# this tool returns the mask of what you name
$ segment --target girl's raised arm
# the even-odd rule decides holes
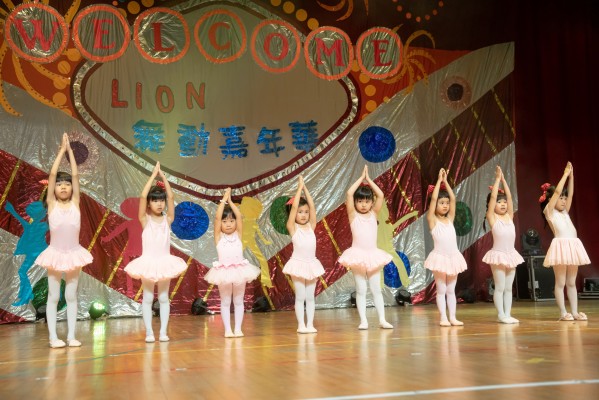
[[[572,166],[569,161],[566,166],[562,177],[558,183],[552,196],[548,203],[543,211],[546,217],[552,213],[557,202],[563,190],[566,180],[570,174]]]
[[[453,222],[455,217],[456,209],[456,200],[455,195],[450,186],[447,179],[447,173],[444,169],[443,179],[443,183],[445,184],[446,191],[448,192],[449,196],[450,204],[448,216],[448,217],[452,223]]]
[[[513,200],[509,186],[506,181],[503,172],[501,174],[501,182],[503,186],[505,193],[507,201],[507,212],[510,218],[513,219],[514,211]]]
[[[146,221],[147,215],[147,198],[148,194],[157,175],[160,168],[160,164],[161,163],[157,162],[150,177],[149,178],[140,195],[139,207],[138,212],[138,218],[143,228],[145,228],[147,220]]]
[[[300,175],[298,178],[298,187],[292,203],[287,222],[286,227],[290,235],[293,236],[295,232],[295,221],[298,209],[303,187],[303,179]]]
[[[445,170],[442,167],[439,172],[438,178],[430,198],[429,208],[428,208],[426,217],[429,225],[429,229],[432,230],[436,223],[435,215],[436,211],[436,206],[441,183],[443,180],[443,174]]]
[[[169,182],[165,175],[161,169],[159,169],[158,174],[162,180],[164,184],[165,188],[167,204],[167,221],[170,226],[174,220],[175,214],[174,199],[174,195],[171,187]]]
[[[240,210],[239,209],[236,204],[232,201],[231,197],[231,193],[229,189],[229,196],[228,200],[229,204],[236,218],[236,230],[238,234],[241,238],[243,230],[243,223],[242,219],[243,217]]]
[[[217,208],[214,223],[214,240],[217,245],[220,240],[221,230],[222,216],[225,206],[229,200],[230,196],[231,188],[227,188],[224,193],[222,199],[221,199]]]
[[[346,207],[350,223],[352,222],[355,214],[354,197],[355,192],[361,184],[366,178],[367,166],[365,166],[363,171],[359,178],[351,185],[346,194]]]
[[[376,197],[376,201],[373,205],[372,209],[377,216],[379,212],[382,207],[384,200],[384,194],[382,191],[370,177],[368,173],[368,169],[366,165],[365,169],[366,173],[366,180],[373,191]]]
[[[72,149],[70,143],[67,133],[64,133],[63,135],[66,147],[66,151],[68,152],[68,158],[70,165],[71,169],[72,185],[72,200],[78,207],[80,200],[80,189],[78,172],[78,168],[74,154]]]
[[[490,198],[487,207],[486,218],[492,230],[495,223],[495,209],[499,187],[502,178],[502,174],[500,166],[496,166],[495,175],[495,180],[491,192]]]
[[[55,194],[56,180],[59,166],[66,151],[67,147],[67,139],[65,138],[66,132],[62,137],[57,156],[51,168],[48,180],[48,185],[46,195],[46,202],[48,206],[48,215],[52,210],[56,200]]]
[[[566,210],[568,213],[572,204],[574,188],[574,177],[573,166],[570,162],[570,173],[568,181],[568,195],[566,203]]]
[[[317,221],[316,212],[316,211],[313,199],[303,181],[303,176],[302,178],[302,183],[306,200],[308,204],[310,212],[310,224],[313,230],[316,228]]]

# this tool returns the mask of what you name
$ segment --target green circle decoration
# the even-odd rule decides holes
[[[277,232],[284,235],[290,235],[286,227],[288,216],[286,208],[286,204],[289,200],[291,196],[283,196],[275,199],[272,204],[270,210],[270,220],[272,225]]]
[[[457,202],[456,207],[456,212],[454,221],[454,225],[456,232],[457,236],[464,236],[468,234],[472,230],[473,224],[473,220],[472,213],[468,206],[463,202]]]
[[[43,276],[33,287],[33,293],[34,297],[32,301],[33,306],[37,310],[41,306],[47,304],[48,294],[48,278]],[[66,307],[65,293],[66,282],[63,280],[61,280],[60,293],[60,298],[57,306],[57,310],[60,311]]]

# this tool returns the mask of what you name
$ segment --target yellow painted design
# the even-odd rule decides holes
[[[497,154],[497,150],[493,143],[489,137],[486,132],[486,130],[478,114],[474,108],[475,107],[470,107],[470,110],[474,118],[477,122],[477,124],[481,132],[482,132],[487,143],[491,149],[493,153],[493,154]]]
[[[450,124],[453,130],[454,135],[455,135],[462,150],[464,154],[469,162],[471,166],[471,170],[474,172],[476,169],[476,167],[470,156],[466,147],[461,139],[461,136],[457,128],[453,123],[454,122],[450,121]]]
[[[412,41],[421,36],[427,37],[432,43],[432,47],[435,48],[435,42],[432,34],[424,30],[418,30],[410,35],[404,44],[401,56],[402,61],[402,65],[397,75],[393,77],[382,81],[387,84],[393,84],[402,79],[407,73],[409,77],[408,85],[406,89],[406,93],[410,93],[413,89],[415,82],[419,80],[423,80],[428,84],[428,74],[424,65],[417,57],[424,58],[435,64],[436,62],[433,56],[427,51],[422,49],[412,50],[410,47]],[[392,29],[396,32],[399,30],[399,26]],[[418,75],[419,72],[422,76]]]
[[[325,218],[324,218],[321,220],[326,231],[339,257],[342,254],[335,239],[334,238],[333,234]]]
[[[413,151],[410,151],[410,156],[415,163],[420,172],[421,170],[421,165],[419,160]]]
[[[383,202],[383,205],[377,216],[378,225],[377,232],[377,247],[386,252],[393,257],[393,262],[398,270],[402,284],[407,287],[410,281],[408,275],[407,268],[397,253],[393,244],[393,239],[395,235],[395,230],[405,221],[413,217],[418,217],[418,210],[405,215],[396,222],[393,225],[390,220],[389,211],[386,202]]]
[[[5,188],[2,196],[0,200],[0,207],[1,209],[5,201],[9,191],[14,181],[17,172],[20,166],[22,160],[18,160],[14,167],[8,182]]]
[[[134,298],[134,301],[138,301],[139,298],[143,292],[143,286],[140,286],[140,287]]]
[[[256,237],[260,238],[261,242],[265,245],[272,244],[263,236],[258,223],[258,219],[262,213],[263,205],[259,200],[249,197],[243,197],[242,201],[239,208],[243,216],[243,230],[242,237],[243,245],[249,249],[258,261],[261,272],[261,284],[269,288],[272,287],[272,283],[267,260],[258,245]]]
[[[280,257],[278,253],[276,255],[275,253],[275,258],[277,261],[278,266],[283,270],[284,266]],[[283,274],[285,277],[288,283],[292,289],[293,290],[295,291],[295,289],[292,281],[287,274]]]
[[[122,261],[123,257],[123,253],[121,253],[111,272],[111,273],[106,283],[106,286],[110,286],[111,283],[114,278],[119,267]],[[126,244],[124,248],[126,248],[127,245]]]
[[[67,23],[71,23],[74,18],[75,14],[78,12],[81,2],[81,0],[74,0],[73,2],[64,16],[65,20]]]
[[[26,77],[22,69],[20,60],[17,56],[13,54],[12,59],[16,75],[20,83],[31,97],[45,105],[55,108],[63,110],[66,106],[60,106],[45,97],[35,90]]]
[[[410,211],[414,211],[413,205],[411,201],[408,197],[405,191],[402,187],[399,181],[399,177],[396,172],[394,168],[392,168],[391,171],[392,174],[396,184],[404,200],[408,205],[410,209]],[[397,168],[399,169],[400,166],[398,164]]]
[[[99,234],[103,227],[110,212],[107,208],[100,223],[89,245],[87,250],[91,252],[92,249],[96,241]]]
[[[21,116],[21,113],[18,112],[11,106],[6,97],[3,86],[4,85],[0,84],[0,103],[5,111],[10,114],[14,116]],[[3,42],[0,48],[0,83],[3,82],[2,72],[4,59],[8,50],[7,42]]]
[[[511,131],[513,136],[515,137],[516,133],[510,117],[507,113],[505,108],[502,103],[499,97],[493,88],[491,90],[494,96],[494,98],[498,107],[501,111],[504,117],[504,118],[510,127],[510,131]]]
[[[207,301],[208,298],[213,288],[214,288],[214,284],[210,284],[210,285],[207,290],[205,296],[203,297],[203,301]]]
[[[184,278],[189,267],[189,266],[193,260],[193,257],[189,256],[186,263],[188,268],[180,275],[176,284],[172,292],[171,291],[170,300],[172,300],[173,299]]]
[[[37,63],[31,63],[32,66],[42,75],[54,81],[59,81],[65,84],[65,86],[69,84],[70,80],[70,78],[66,77],[63,76],[50,71],[41,65]]]

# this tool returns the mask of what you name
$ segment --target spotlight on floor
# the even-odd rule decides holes
[[[103,303],[99,301],[95,301],[91,303],[89,310],[89,314],[91,318],[91,319],[95,320],[104,316],[108,314],[106,305]]]
[[[266,312],[270,310],[270,306],[268,301],[265,297],[261,296],[263,297],[259,297],[253,302],[252,312]]]
[[[398,305],[403,306],[407,304],[412,304],[412,301],[410,292],[406,290],[406,289],[402,287],[397,292],[395,296],[395,299]]]
[[[206,302],[201,298],[196,298],[193,302],[191,308],[191,313],[194,315],[204,315],[208,313],[208,306]]]

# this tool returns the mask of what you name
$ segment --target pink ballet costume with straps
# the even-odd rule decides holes
[[[392,256],[386,252],[377,247],[377,220],[375,215],[371,210],[366,214],[361,214],[356,212],[353,220],[350,225],[352,236],[352,246],[343,252],[338,261],[344,266],[361,275],[367,275],[378,272],[386,265],[392,261]]]
[[[180,275],[187,269],[187,265],[184,260],[179,257],[170,254],[170,231],[166,215],[163,216],[160,222],[155,222],[148,214],[146,225],[143,230],[142,235],[142,255],[128,264],[124,269],[127,274],[136,279],[146,279],[150,281],[155,282],[171,279]]]
[[[514,244],[516,235],[515,230],[515,226],[512,220],[510,218],[509,222],[505,222],[497,216],[496,217],[492,230],[493,242],[493,248],[487,252],[483,258],[482,261],[490,265],[499,265],[508,268],[514,268],[518,265],[524,263],[524,259],[522,257],[515,249]]]
[[[260,269],[254,265],[250,264],[248,260],[243,257],[243,249],[242,242],[236,231],[229,235],[222,233],[219,241],[216,247],[219,261],[215,261],[210,269],[204,278],[208,282],[215,285],[232,284],[236,285],[253,281],[260,275]]]
[[[547,267],[558,265],[572,265],[577,266],[590,264],[590,260],[586,251],[581,241],[577,237],[577,232],[566,210],[560,211],[554,209],[551,215],[545,214],[548,221],[554,233],[554,237],[546,254],[543,265]]]
[[[314,280],[325,273],[324,268],[321,263],[316,257],[316,236],[310,224],[306,224],[307,228],[303,228],[303,226],[296,223],[296,227],[295,232],[292,238],[293,248],[293,252],[291,257],[283,268],[283,272],[293,277],[309,280]]]
[[[90,252],[79,244],[79,236],[81,224],[81,216],[80,211],[73,202],[70,202],[70,206],[64,209],[56,205],[48,217],[50,232],[50,245],[36,258],[35,263],[47,269],[62,272],[66,272],[79,269],[92,262],[93,258]]]
[[[452,223],[442,223],[436,217],[436,222],[434,227],[431,231],[434,243],[434,248],[425,260],[424,265],[428,270],[442,272],[448,275],[456,275],[466,270],[467,266],[466,262],[457,245],[457,238],[455,229]]]

